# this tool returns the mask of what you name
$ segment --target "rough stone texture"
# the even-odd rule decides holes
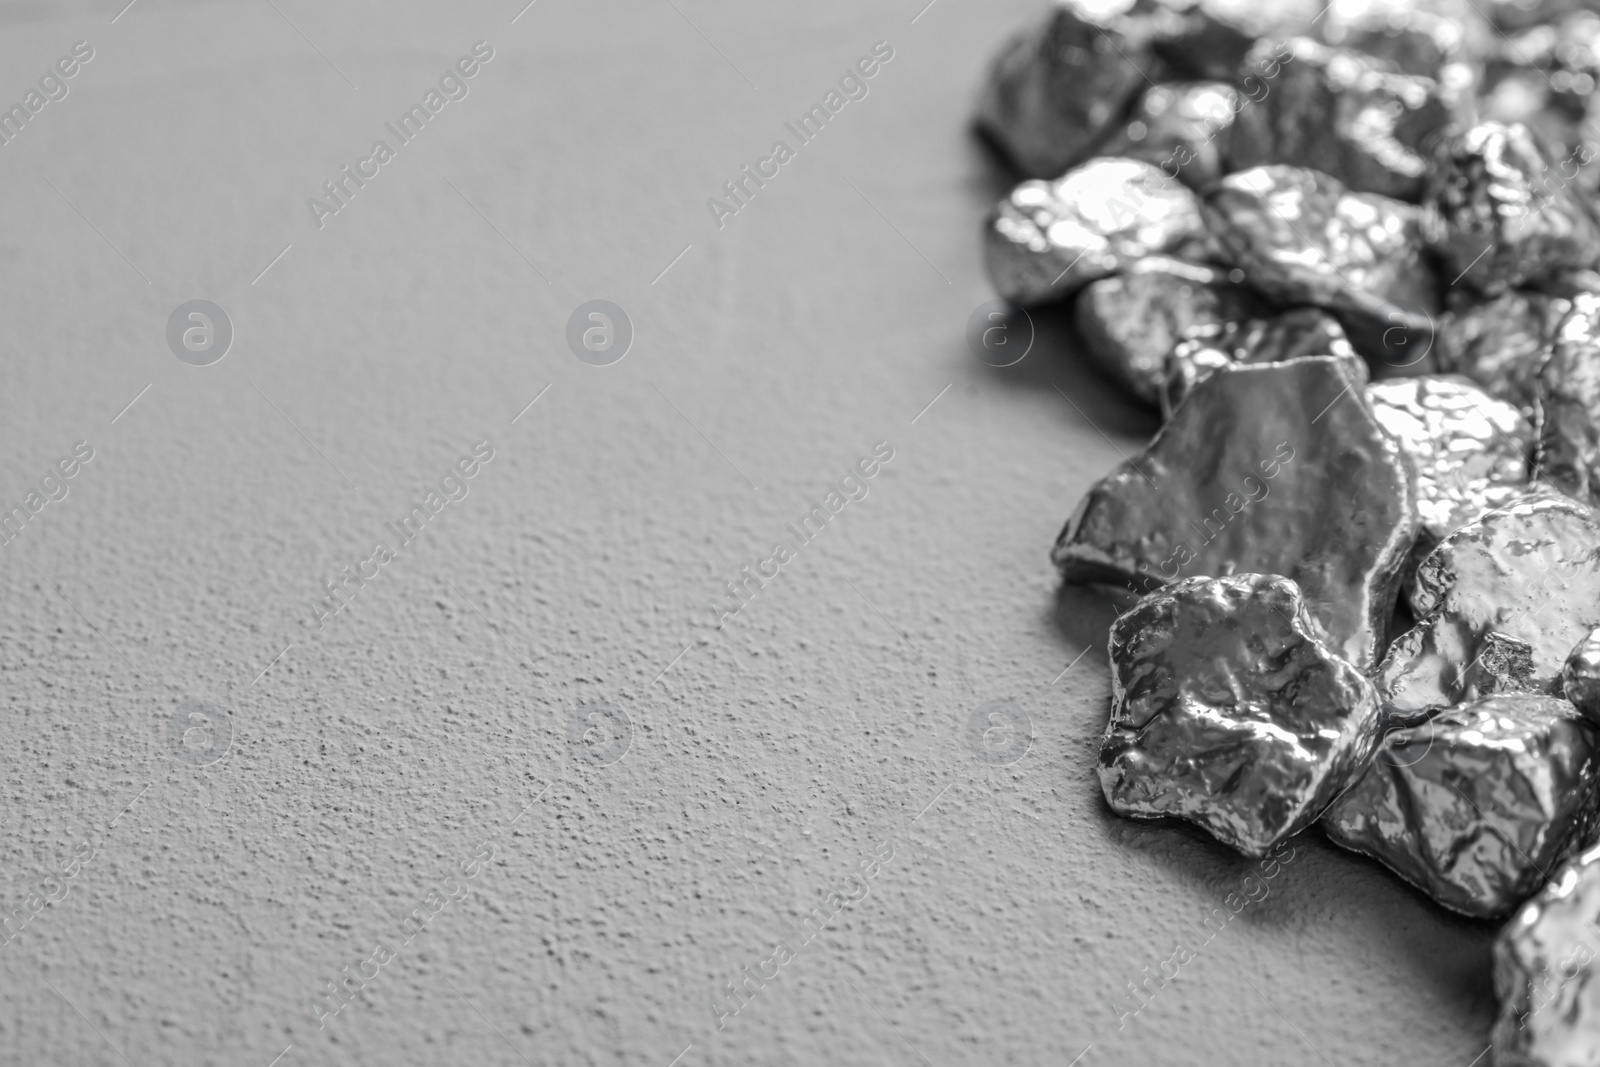
[[[1160,168],[1164,173],[1199,191],[1226,173],[1224,164],[1230,132],[1237,113],[1248,104],[1245,96],[1227,83],[1213,81],[1158,85],[1147,89],[1129,118],[1102,147],[1103,154],[1142,160]]]
[[[1592,841],[1600,819],[1600,729],[1582,718],[1566,699],[1530,694],[1504,694],[1444,710],[1428,722],[1388,734],[1366,774],[1329,809],[1321,821],[1331,840],[1373,857],[1446,907],[1481,919],[1504,916],[1543,885],[1547,872]]]
[[[1491,631],[1483,637],[1477,660],[1482,668],[1482,675],[1477,691],[1480,696],[1501,693],[1537,693],[1546,688],[1555,689],[1543,680],[1535,678],[1536,667],[1533,647],[1530,643],[1497,631]]]
[[[1365,394],[1379,424],[1401,442],[1417,473],[1417,543],[1412,552],[1417,562],[1449,534],[1527,492],[1534,450],[1534,431],[1526,418],[1513,405],[1495,399],[1463,377],[1425,376],[1368,384]]]
[[[1519,911],[1498,936],[1494,948],[1494,980],[1501,1007],[1492,1034],[1495,1064],[1513,1067],[1580,1067],[1600,1059],[1600,976],[1596,972],[1595,930],[1600,923],[1600,849],[1594,847],[1555,871],[1547,887]]]
[[[1589,507],[1554,493],[1538,494],[1491,513],[1446,538],[1420,565],[1408,597],[1418,625],[1395,639],[1380,669],[1377,681],[1395,721],[1411,724],[1429,716],[1433,711],[1507,688],[1506,677],[1495,670],[1495,658],[1482,655],[1494,633],[1529,645],[1533,669],[1517,683],[1544,692],[1557,691],[1563,665],[1575,643],[1600,623],[1600,523]]]
[[[1246,855],[1261,856],[1311,823],[1361,772],[1377,745],[1382,717],[1376,693],[1362,673],[1323,644],[1296,584],[1280,576],[1244,574],[1229,578],[1190,578],[1147,596],[1113,625],[1107,650],[1112,670],[1112,708],[1100,754],[1099,777],[1108,802],[1118,814],[1144,818],[1177,817],[1195,823]]]
[[[1411,200],[1420,198],[1430,165],[1424,149],[1449,123],[1453,112],[1448,98],[1431,78],[1399,73],[1382,62],[1347,50],[1332,48],[1306,37],[1258,41],[1240,68],[1244,90],[1251,93],[1251,78],[1264,80],[1268,90],[1257,103],[1240,111],[1229,142],[1229,169],[1240,170],[1275,163],[1325,172],[1355,191]]]
[[[1574,298],[1571,309],[1557,330],[1550,357],[1543,363],[1538,376],[1540,419],[1539,454],[1539,477],[1574,497],[1592,504],[1600,502],[1600,293],[1581,293]]]
[[[1141,400],[1155,407],[1166,383],[1168,357],[1179,342],[1198,333],[1220,333],[1229,323],[1236,326],[1258,309],[1258,301],[1245,290],[1229,282],[1224,272],[1205,266],[1162,257],[1150,257],[1136,263],[1124,273],[1091,283],[1077,296],[1074,321],[1086,347],[1102,368]]]
[[[1223,262],[1244,272],[1247,283],[1285,305],[1312,304],[1338,314],[1357,349],[1371,361],[1396,365],[1412,364],[1431,347],[1438,302],[1437,281],[1424,257],[1419,211],[1411,205],[1377,194],[1351,192],[1333,177],[1307,169],[1276,165],[1255,168],[1228,176],[1206,193],[1204,206],[1207,222]]]
[[[1551,170],[1552,164],[1525,126],[1489,122],[1456,134],[1441,146],[1428,190],[1428,205],[1439,221],[1429,239],[1449,278],[1490,296],[1568,270],[1591,268],[1600,260],[1600,227],[1584,197]]]
[[[1563,695],[1578,708],[1581,713],[1593,723],[1600,725],[1600,630],[1595,630],[1586,635],[1571,652],[1563,668],[1561,679]]]
[[[1147,438],[1154,418],[1123,403],[1044,322],[1036,353],[1004,372],[980,365],[960,337],[969,312],[991,296],[973,240],[991,200],[989,163],[960,129],[990,55],[1038,4],[934,5],[824,0],[800,10],[705,0],[678,4],[762,89],[755,93],[668,5],[555,3],[478,6],[278,4],[361,89],[357,93],[269,6],[213,3],[108,5],[81,1],[0,9],[9,104],[80,38],[98,55],[1,155],[10,205],[0,251],[7,315],[0,500],[12,505],[80,435],[97,456],[0,554],[0,900],[9,912],[87,837],[96,855],[0,955],[0,1061],[31,1067],[127,1067],[191,1066],[276,1067],[628,1066],[685,1067],[921,1064],[899,1031],[943,1067],[1081,1063],[1278,1067],[1310,1056],[1299,1033],[1231,975],[1247,974],[1338,1065],[1468,1064],[1485,1044],[1489,938],[1307,833],[1262,900],[1231,918],[1190,969],[1120,1030],[1108,1003],[1258,869],[1197,834],[1150,832],[1107,811],[1092,769],[1109,699],[1105,608],[1059,595],[1045,547],[1069,502]],[[897,56],[739,215],[717,231],[703,201],[883,36]],[[304,203],[481,36],[497,56],[324,230],[313,229]],[[305,605],[482,435],[498,456],[338,618],[318,632]],[[897,457],[724,631],[714,630],[708,603],[882,436]],[[315,985],[363,959],[438,878],[488,838],[496,857],[351,1007],[320,1032],[306,1005]],[[865,899],[847,908],[720,1031],[707,1004],[887,839],[896,847]],[[180,365],[161,337],[172,308],[197,295],[221,302],[238,326],[235,350],[210,369]],[[623,304],[639,329],[633,352],[609,369],[579,364],[561,336],[572,309],[598,294]],[[176,761],[165,743],[173,702],[199,692],[233,711],[233,752],[209,768]],[[980,761],[965,740],[972,710],[1007,696],[1032,717],[1031,750],[1011,767]],[[596,698],[628,711],[635,729],[627,757],[602,768],[574,757],[567,715]],[[952,280],[947,286],[845,185],[844,173]],[[39,178],[46,175],[148,277],[140,277]],[[552,281],[549,286],[444,181],[447,177]],[[762,487],[753,492],[661,393]],[[251,382],[360,488],[349,489]],[[1039,377],[1045,366],[1093,424]]]
[[[1380,427],[1363,397],[1364,369],[1353,357],[1311,357],[1286,363],[1232,366],[1218,371],[1198,386],[1146,449],[1101,480],[1084,496],[1056,543],[1053,558],[1069,581],[1126,584],[1145,591],[1187,577],[1249,573],[1282,574],[1296,581],[1333,650],[1363,669],[1376,662],[1395,601],[1400,574],[1415,533],[1412,475],[1396,441]]]
[[[1462,374],[1472,379],[1492,395],[1513,404],[1529,416],[1536,411],[1539,370],[1550,353],[1558,325],[1570,309],[1570,300],[1516,289],[1486,300],[1452,289],[1452,306],[1440,317],[1433,352],[1436,365],[1442,372]]]
[[[1089,161],[1055,181],[1025,181],[997,205],[985,226],[985,243],[988,271],[997,293],[1016,304],[1030,306],[1064,299],[1088,283],[1129,268],[1148,255],[1178,253],[1203,239],[1204,228],[1196,195],[1149,163],[1108,157]]]

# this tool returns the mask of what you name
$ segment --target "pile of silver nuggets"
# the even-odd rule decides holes
[[[1097,769],[1109,805],[1125,817],[1187,819],[1247,856],[1259,856],[1316,822],[1335,843],[1370,856],[1448,909],[1506,923],[1495,945],[1498,1065],[1600,1065],[1600,271],[1600,0],[1314,0],[1059,0],[1042,24],[1019,34],[997,57],[978,106],[978,131],[1025,176],[986,222],[987,268],[1001,297],[1022,308],[1068,302],[1085,357],[1164,421],[1149,446],[1089,489],[1052,550],[1066,581],[1114,588],[1127,604],[1108,637],[1114,699]]]

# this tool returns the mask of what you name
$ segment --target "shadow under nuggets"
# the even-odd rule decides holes
[[[1033,326],[1033,340],[1026,356],[1012,366],[1000,367],[984,364],[968,351],[967,357],[978,365],[980,379],[1010,390],[1045,392],[1055,397],[1071,422],[1086,423],[1096,431],[1124,441],[1120,446],[1131,455],[1153,436],[1161,426],[1159,411],[1141,403],[1103,373],[1086,352],[1075,330],[1072,301],[1017,311],[1014,315],[1025,314]]]

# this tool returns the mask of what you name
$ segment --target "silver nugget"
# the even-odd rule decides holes
[[[1198,199],[1193,192],[1148,163],[1109,156],[1086,163],[1056,181],[1026,181],[1000,202],[986,225],[987,271],[1000,296],[1018,305],[1031,306],[1065,299],[1092,281],[1125,270],[1146,256],[1160,254],[1181,255],[1187,246],[1197,247],[1205,233]]]
[[[1145,818],[1174,816],[1193,822],[1246,855],[1259,856],[1311,823],[1361,772],[1378,742],[1381,714],[1376,694],[1362,673],[1324,644],[1295,582],[1281,576],[1248,574],[1216,579],[1192,578],[1146,597],[1113,624],[1108,649],[1112,670],[1112,710],[1100,754],[1099,775],[1107,801],[1121,815]]]
[[[1329,809],[1322,822],[1330,838],[1344,847],[1372,856],[1440,903],[1463,914],[1486,918],[1504,915],[1538,889],[1552,867],[1591,842],[1600,810],[1600,729],[1583,719],[1567,700],[1531,694],[1501,694],[1445,710],[1428,722],[1389,734],[1364,778]]]
[[[1554,872],[1548,885],[1509,921],[1494,943],[1492,974],[1501,1009],[1491,1035],[1496,1067],[1586,1067],[1600,1062],[1600,970],[1595,965],[1600,939],[1600,847],[1589,849]]]

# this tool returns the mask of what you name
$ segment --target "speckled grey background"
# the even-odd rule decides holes
[[[1487,1043],[1489,928],[1447,917],[1375,867],[1307,835],[1269,887],[1121,1028],[1114,1002],[1241,885],[1253,866],[1194,833],[1110,818],[1091,771],[1108,697],[1102,603],[1059,592],[1045,553],[1076,498],[1152,427],[1063,354],[1062,320],[1041,315],[1035,352],[1006,371],[984,367],[964,349],[966,316],[988,297],[975,234],[1002,180],[964,125],[985,58],[1038,4],[965,0],[748,4],[707,0],[553,0],[461,3],[141,0],[0,4],[0,100],[18,99],[77,40],[95,57],[0,155],[0,287],[4,302],[0,501],[11,506],[80,439],[95,455],[1,552],[0,912],[55,895],[0,951],[0,1061],[9,1064],[1022,1064],[1469,1064]],[[479,39],[495,52],[454,102],[319,231],[304,204]],[[704,204],[881,39],[895,58],[720,231]],[[412,543],[320,630],[309,605],[478,440],[495,456]],[[712,603],[879,440],[895,458],[720,631]],[[227,358],[205,369],[178,362],[163,339],[169,312],[200,297],[224,307],[237,333]],[[596,297],[626,308],[637,336],[621,363],[592,368],[565,348],[567,314]],[[339,1015],[318,1018],[324,983],[366,962],[453,869],[452,896]],[[1003,698],[1027,712],[1034,740],[1018,763],[986,763],[967,744],[971,712]],[[233,736],[224,759],[200,767],[168,746],[171,716],[194,699],[226,709]],[[627,755],[606,764],[604,730],[569,738],[569,719],[602,700],[627,716]],[[779,939],[796,951],[736,1015],[713,1011],[727,983],[764,969]],[[808,943],[793,928],[835,890],[859,896]]]

